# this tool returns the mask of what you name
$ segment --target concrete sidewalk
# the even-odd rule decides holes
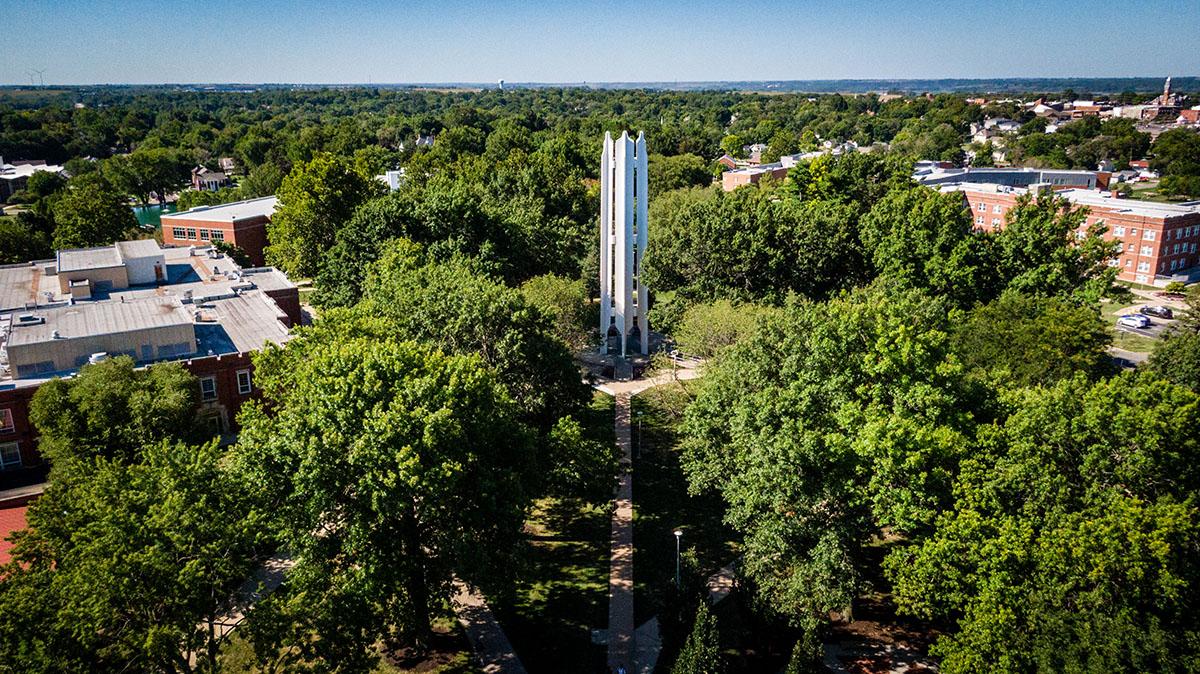
[[[455,595],[452,600],[451,605],[461,626],[465,631],[482,671],[486,674],[526,674],[526,670],[487,604],[485,598],[477,591],[471,590],[462,580],[454,579]]]
[[[633,578],[633,515],[631,462],[630,395],[627,391],[616,394],[614,426],[618,445],[621,451],[621,474],[615,497],[615,506],[611,528],[611,562],[609,586],[608,661],[609,670],[617,671],[620,666],[631,672],[633,664],[632,659],[635,648]]]

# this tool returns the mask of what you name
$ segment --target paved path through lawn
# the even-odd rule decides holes
[[[620,668],[631,669],[634,646],[633,547],[633,516],[632,493],[630,407],[630,392],[620,392],[615,397],[615,427],[617,443],[621,451],[621,471],[615,498],[615,506],[611,528],[611,566],[609,584],[608,663],[610,670],[616,671]]]
[[[484,598],[478,591],[473,591],[462,581],[455,579],[454,583],[455,595],[452,601],[452,606],[459,622],[463,628],[484,674],[527,674],[524,667],[505,634],[493,615]]]
[[[611,554],[609,588],[609,617],[607,635],[608,654],[607,661],[610,672],[622,667],[629,672],[640,671],[639,662],[644,663],[653,650],[653,659],[657,660],[657,647],[637,648],[634,618],[632,462],[630,409],[633,395],[658,385],[699,376],[694,363],[689,362],[675,372],[664,373],[649,379],[629,381],[605,381],[596,385],[597,389],[615,397],[614,427],[618,446],[621,452],[621,471],[615,495],[611,531]]]

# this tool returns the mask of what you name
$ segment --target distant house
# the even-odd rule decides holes
[[[768,145],[763,143],[756,143],[750,145],[744,146],[743,150],[747,153],[751,165],[761,164],[762,156],[768,149]]]
[[[233,183],[225,172],[211,170],[203,166],[196,166],[191,173],[191,177],[192,189],[200,191],[216,191]]]
[[[739,167],[738,161],[728,154],[724,154],[716,160],[716,163],[722,165],[728,170],[732,170]]]
[[[60,173],[64,170],[62,166],[48,164],[43,160],[16,161],[10,164],[4,162],[4,158],[0,156],[0,203],[4,202],[13,194],[24,189],[27,185],[29,177],[40,171],[55,173]]]
[[[237,164],[234,158],[230,157],[223,157],[218,159],[219,170],[227,175],[234,175],[237,171]]]
[[[1176,120],[1176,124],[1191,124],[1193,125],[1200,124],[1200,107],[1193,107],[1195,108],[1181,110]]]

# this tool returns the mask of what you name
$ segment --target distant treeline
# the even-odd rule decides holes
[[[1069,91],[1081,96],[1155,92],[1162,90],[1165,75],[1148,77],[996,78],[964,79],[848,79],[603,82],[504,82],[505,89],[634,89],[676,91],[730,91],[861,94],[866,93],[922,93],[1001,94],[1043,93],[1054,95]],[[347,89],[365,88],[393,90],[416,89],[475,89],[498,88],[497,82],[431,82],[427,83],[380,83],[376,84],[320,83],[183,83],[152,85],[61,85],[42,87],[19,85],[0,85],[0,99],[37,99],[48,94],[77,96],[102,92],[120,92],[128,94],[149,94],[168,91],[209,92],[241,92],[283,90]],[[1200,76],[1177,76],[1172,79],[1174,90],[1182,92],[1200,92]]]

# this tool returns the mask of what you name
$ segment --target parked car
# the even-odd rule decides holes
[[[1145,316],[1138,314],[1130,314],[1119,317],[1117,321],[1118,326],[1140,329],[1146,328],[1151,325],[1151,321]]]
[[[1152,305],[1151,305],[1141,307],[1139,311],[1144,315],[1157,317],[1167,319],[1173,319],[1173,312],[1169,307]]]

